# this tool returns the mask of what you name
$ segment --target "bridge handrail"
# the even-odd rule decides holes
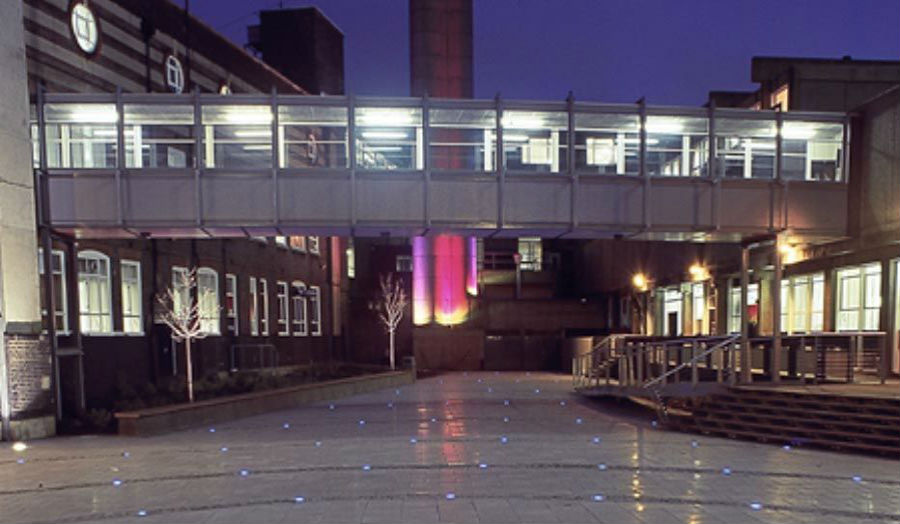
[[[694,369],[701,360],[731,344],[740,339],[740,334],[735,334],[727,337],[711,347],[694,356],[689,360],[656,377],[645,382],[642,387],[646,389],[655,385],[663,382],[673,375],[688,367]],[[732,376],[734,376],[734,369],[728,369]]]

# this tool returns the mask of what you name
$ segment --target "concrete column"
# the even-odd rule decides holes
[[[741,335],[741,382],[748,384],[752,382],[751,354],[749,340],[749,321],[747,309],[748,297],[749,275],[749,258],[750,250],[749,246],[741,246],[741,272],[740,276],[741,286],[741,327],[740,331]]]
[[[781,287],[780,289],[783,272],[783,267],[781,249],[784,241],[783,234],[777,233],[773,247],[774,251],[774,272],[771,284],[772,337],[772,345],[770,362],[771,364],[771,380],[776,383],[780,381],[781,360],[781,344],[782,340],[781,329]]]
[[[0,326],[3,332],[0,365],[0,408],[5,438],[22,438],[44,436],[54,431],[53,418],[50,409],[50,357],[46,341],[41,338],[40,298],[37,265],[37,241],[34,190],[29,123],[27,79],[22,2],[0,2],[0,88],[0,115],[4,124],[0,134],[0,158],[4,159],[0,172]],[[17,416],[17,411],[26,411],[30,413],[40,413],[46,410],[48,417],[37,417],[38,421],[32,425],[33,416],[26,419]]]

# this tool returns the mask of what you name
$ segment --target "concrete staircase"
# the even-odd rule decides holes
[[[671,429],[723,437],[745,439],[795,446],[810,446],[900,458],[900,398],[889,395],[873,396],[801,392],[781,389],[742,387],[731,387],[725,393],[693,398],[671,399],[665,423]]]

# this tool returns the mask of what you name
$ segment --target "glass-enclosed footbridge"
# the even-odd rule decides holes
[[[848,143],[848,116],[837,114],[585,103],[411,98],[370,98],[269,95],[157,94],[41,94],[34,110],[35,155],[41,197],[52,228],[82,236],[232,236],[304,233],[413,236],[447,231],[477,236],[608,237],[725,240],[783,230],[813,238],[834,238],[846,235]]]

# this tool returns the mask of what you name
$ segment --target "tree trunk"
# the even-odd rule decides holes
[[[192,369],[191,344],[191,338],[185,338],[185,354],[186,376],[186,382],[188,399],[189,403],[194,401],[194,400]]]
[[[389,333],[390,345],[389,356],[390,360],[390,364],[391,370],[395,370],[395,331],[391,329]]]

